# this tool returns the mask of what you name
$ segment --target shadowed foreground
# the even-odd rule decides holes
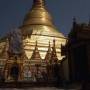
[[[52,87],[52,88],[47,87],[44,87],[40,88],[33,88],[23,89],[11,88],[13,89],[9,88],[8,89],[6,88],[7,89],[3,89],[1,88],[0,90],[81,90],[79,89],[61,89]]]
[[[28,82],[22,82],[24,83],[20,82],[11,82],[7,83],[0,83],[0,90],[81,90],[80,87],[81,89],[80,85],[78,85],[74,84],[69,86],[68,84],[69,87],[64,86],[64,87],[59,85],[59,87],[58,85],[57,87],[55,83],[47,82],[37,82],[39,83],[35,82],[32,83]]]

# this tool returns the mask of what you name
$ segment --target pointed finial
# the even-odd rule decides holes
[[[50,40],[49,42],[49,48],[50,46]]]
[[[90,26],[90,16],[89,19],[88,26]]]
[[[76,23],[76,17],[74,17],[73,20],[74,23]]]
[[[45,0],[33,0],[33,6],[38,7],[44,7],[45,3]]]
[[[54,38],[53,42],[54,48],[55,46],[55,40]]]
[[[73,21],[73,28],[76,24],[76,18],[74,16]]]
[[[51,47],[50,42],[49,40],[48,52],[51,53]]]
[[[36,47],[37,45],[37,39],[36,41]]]

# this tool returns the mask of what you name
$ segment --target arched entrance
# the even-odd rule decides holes
[[[16,63],[14,63],[11,68],[10,71],[10,75],[14,81],[18,81],[20,69],[19,71],[19,65]]]

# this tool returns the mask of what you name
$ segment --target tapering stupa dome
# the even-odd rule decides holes
[[[49,14],[45,7],[45,0],[33,0],[33,4],[31,9],[30,10],[26,15],[24,19],[23,24],[21,27],[21,31],[22,31],[24,37],[26,37],[25,39],[24,40],[25,48],[28,58],[30,58],[35,47],[35,43],[37,40],[38,46],[38,48],[40,52],[41,57],[44,59],[47,51],[48,49],[49,41],[51,44],[51,48],[53,45],[53,41],[55,38],[56,42],[56,48],[57,54],[59,59],[61,59],[60,51],[61,53],[60,46],[61,44],[65,44],[66,40],[63,34],[58,31],[54,25],[52,19],[51,15]],[[26,36],[31,36],[29,37]]]
[[[33,2],[33,6],[31,11],[29,12],[28,13],[25,18],[23,24],[26,25],[38,25],[36,24],[41,25],[53,26],[51,19],[52,21],[52,19],[50,15],[46,10],[44,4],[45,6],[45,4],[44,0],[34,0]]]

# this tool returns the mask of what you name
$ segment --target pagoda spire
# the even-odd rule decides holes
[[[48,50],[45,57],[46,63],[48,63],[51,59],[51,51],[50,40],[49,43]]]
[[[52,63],[57,62],[58,58],[57,57],[55,44],[55,38],[53,41],[53,44],[51,56]]]
[[[38,48],[37,44],[37,40],[36,42],[35,49],[34,50],[31,57],[32,60],[40,60],[41,58]]]
[[[76,17],[73,17],[73,28],[74,30],[77,24],[77,20]]]
[[[33,0],[33,6],[36,7],[44,7],[45,3],[45,0]]]
[[[90,26],[90,16],[89,19],[88,26]]]

